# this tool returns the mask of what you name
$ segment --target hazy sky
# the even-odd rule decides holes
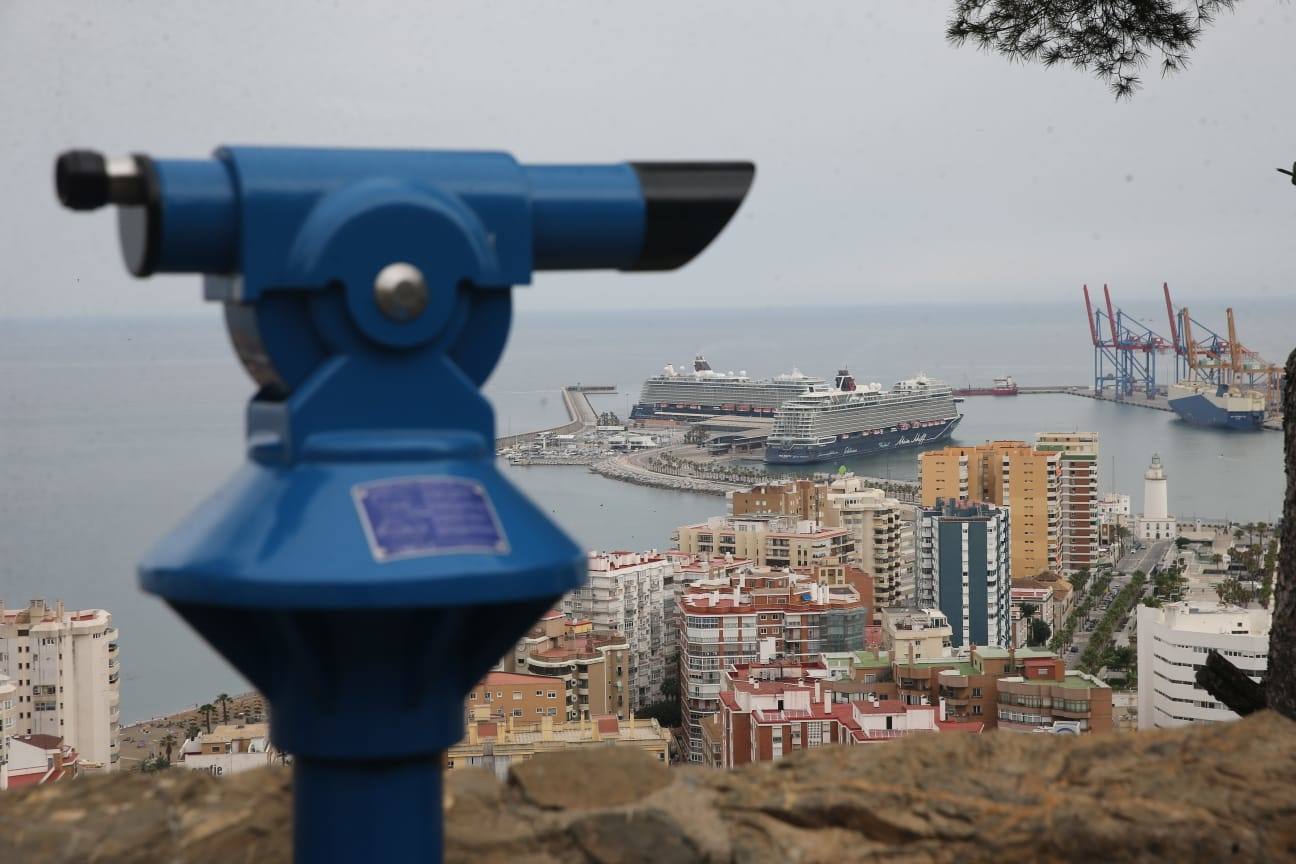
[[[1248,295],[1288,293],[1296,270],[1296,191],[1273,168],[1296,160],[1295,7],[1272,0],[1246,0],[1207,33],[1187,72],[1162,80],[1153,69],[1135,100],[1116,104],[1100,81],[1070,70],[1022,66],[943,41],[947,0],[872,2],[603,2],[181,3],[0,0],[0,166],[0,315],[185,313],[198,311],[199,281],[191,276],[134,280],[125,273],[117,248],[115,220],[107,211],[78,215],[58,208],[52,191],[51,160],[65,147],[195,157],[223,143],[499,148],[531,161],[614,161],[624,159],[750,159],[759,164],[756,186],[736,221],[703,258],[676,275],[542,274],[523,303],[557,307],[892,302],[920,298],[1071,300],[1082,282],[1109,282],[1124,295],[1152,293],[1167,278],[1184,301],[1223,290]]]

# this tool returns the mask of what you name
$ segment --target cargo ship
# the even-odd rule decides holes
[[[745,372],[717,372],[702,355],[694,358],[692,371],[682,371],[668,364],[661,373],[646,380],[643,385],[640,400],[631,410],[631,418],[636,420],[696,416],[730,415],[773,418],[778,408],[785,402],[813,389],[826,387],[825,379],[805,375],[797,371],[764,379],[749,378]]]
[[[1168,405],[1182,420],[1192,425],[1234,430],[1262,430],[1266,415],[1266,400],[1264,392],[1202,380],[1184,380],[1168,387]]]
[[[766,463],[803,464],[844,457],[868,455],[888,450],[932,444],[949,437],[962,418],[956,408],[953,391],[948,384],[922,375],[896,383],[890,391],[884,391],[877,382],[859,387],[848,370],[842,369],[835,377],[835,388],[818,388],[810,390],[785,403],[775,414],[773,427],[766,443],[765,458]]]
[[[963,397],[968,396],[1013,396],[1018,395],[1018,387],[1014,379],[1010,376],[994,378],[993,387],[968,387],[955,389],[953,392],[955,396]]]

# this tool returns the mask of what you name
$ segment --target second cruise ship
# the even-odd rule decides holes
[[[840,370],[835,379],[836,389],[820,388],[810,389],[784,403],[775,414],[773,428],[767,440],[765,459],[767,463],[810,463],[846,456],[866,455],[886,450],[934,443],[950,436],[962,417],[957,411],[952,390],[948,384],[923,375],[897,382],[890,391],[884,391],[879,383],[858,386],[848,370]]]

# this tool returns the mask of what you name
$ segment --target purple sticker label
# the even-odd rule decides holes
[[[400,478],[357,485],[351,490],[373,557],[378,562],[442,554],[502,554],[508,551],[508,541],[486,490],[479,483],[460,478],[438,476]]]

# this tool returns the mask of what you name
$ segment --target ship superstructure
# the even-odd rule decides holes
[[[1170,385],[1167,391],[1169,407],[1186,422],[1193,425],[1235,430],[1257,430],[1262,428],[1268,411],[1277,407],[1281,370],[1239,344],[1232,307],[1227,309],[1228,335],[1225,339],[1194,320],[1185,306],[1175,319],[1166,287],[1166,300],[1177,350],[1182,346],[1184,373],[1178,382]],[[1205,332],[1205,339],[1194,338],[1194,328]]]
[[[763,379],[752,379],[744,372],[719,372],[714,370],[703,356],[699,355],[694,360],[692,370],[681,370],[672,365],[644,382],[639,403],[633,406],[631,419],[646,419],[655,417],[729,415],[764,417],[772,418],[781,404],[813,389],[826,387],[825,379],[804,375],[795,369],[790,373]]]
[[[772,463],[811,463],[846,456],[866,455],[886,450],[930,444],[948,438],[961,419],[949,384],[921,375],[897,382],[889,392],[876,383],[858,386],[850,372],[843,369],[836,375],[835,388],[818,388],[808,391],[785,403],[776,413],[773,428],[767,440],[765,461]]]

